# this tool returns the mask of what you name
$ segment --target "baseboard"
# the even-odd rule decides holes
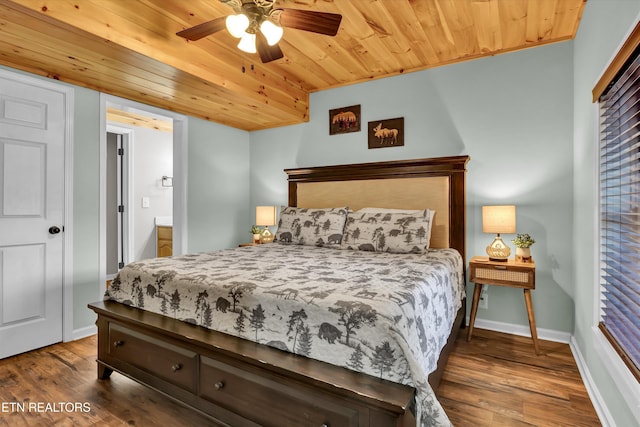
[[[569,345],[586,389],[591,401],[603,427],[615,426],[615,424],[609,410],[596,385],[592,377],[574,337],[571,337]]]
[[[97,328],[94,324],[83,328],[75,329],[74,328],[72,335],[72,339],[69,341],[73,341],[91,336],[96,334],[97,332]]]
[[[511,334],[530,337],[531,335],[529,326],[518,325],[502,322],[480,319],[477,318],[474,325],[474,328],[484,329]],[[571,339],[571,334],[567,332],[552,330],[541,328],[537,328],[537,332],[538,338],[544,340],[569,344]],[[469,324],[469,320],[467,317],[467,325]]]

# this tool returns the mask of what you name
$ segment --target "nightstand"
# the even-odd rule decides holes
[[[531,296],[531,290],[535,288],[535,263],[521,263],[511,259],[506,262],[489,261],[488,257],[473,257],[470,262],[469,266],[470,276],[470,281],[475,284],[470,317],[470,322],[468,330],[467,341],[471,340],[480,297],[483,285],[493,285],[504,286],[523,289],[525,302],[527,311],[531,334],[536,354],[540,354],[537,335],[533,306]]]

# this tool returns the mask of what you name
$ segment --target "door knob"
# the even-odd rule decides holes
[[[53,235],[61,232],[61,229],[57,226],[51,226],[48,230],[49,233]]]

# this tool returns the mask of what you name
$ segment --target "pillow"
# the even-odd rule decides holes
[[[275,239],[280,243],[315,246],[326,246],[339,248],[342,240],[345,222],[347,215],[347,207],[325,208],[306,208],[286,207],[281,207],[277,231]]]
[[[341,248],[353,250],[400,253],[423,253],[428,249],[433,219],[435,212],[429,209],[418,211],[404,211],[366,208],[362,210],[349,213],[346,223]]]

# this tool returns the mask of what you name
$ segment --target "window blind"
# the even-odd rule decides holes
[[[613,82],[599,99],[600,117],[599,189],[600,193],[600,328],[634,375],[640,382],[640,50],[636,49]]]

